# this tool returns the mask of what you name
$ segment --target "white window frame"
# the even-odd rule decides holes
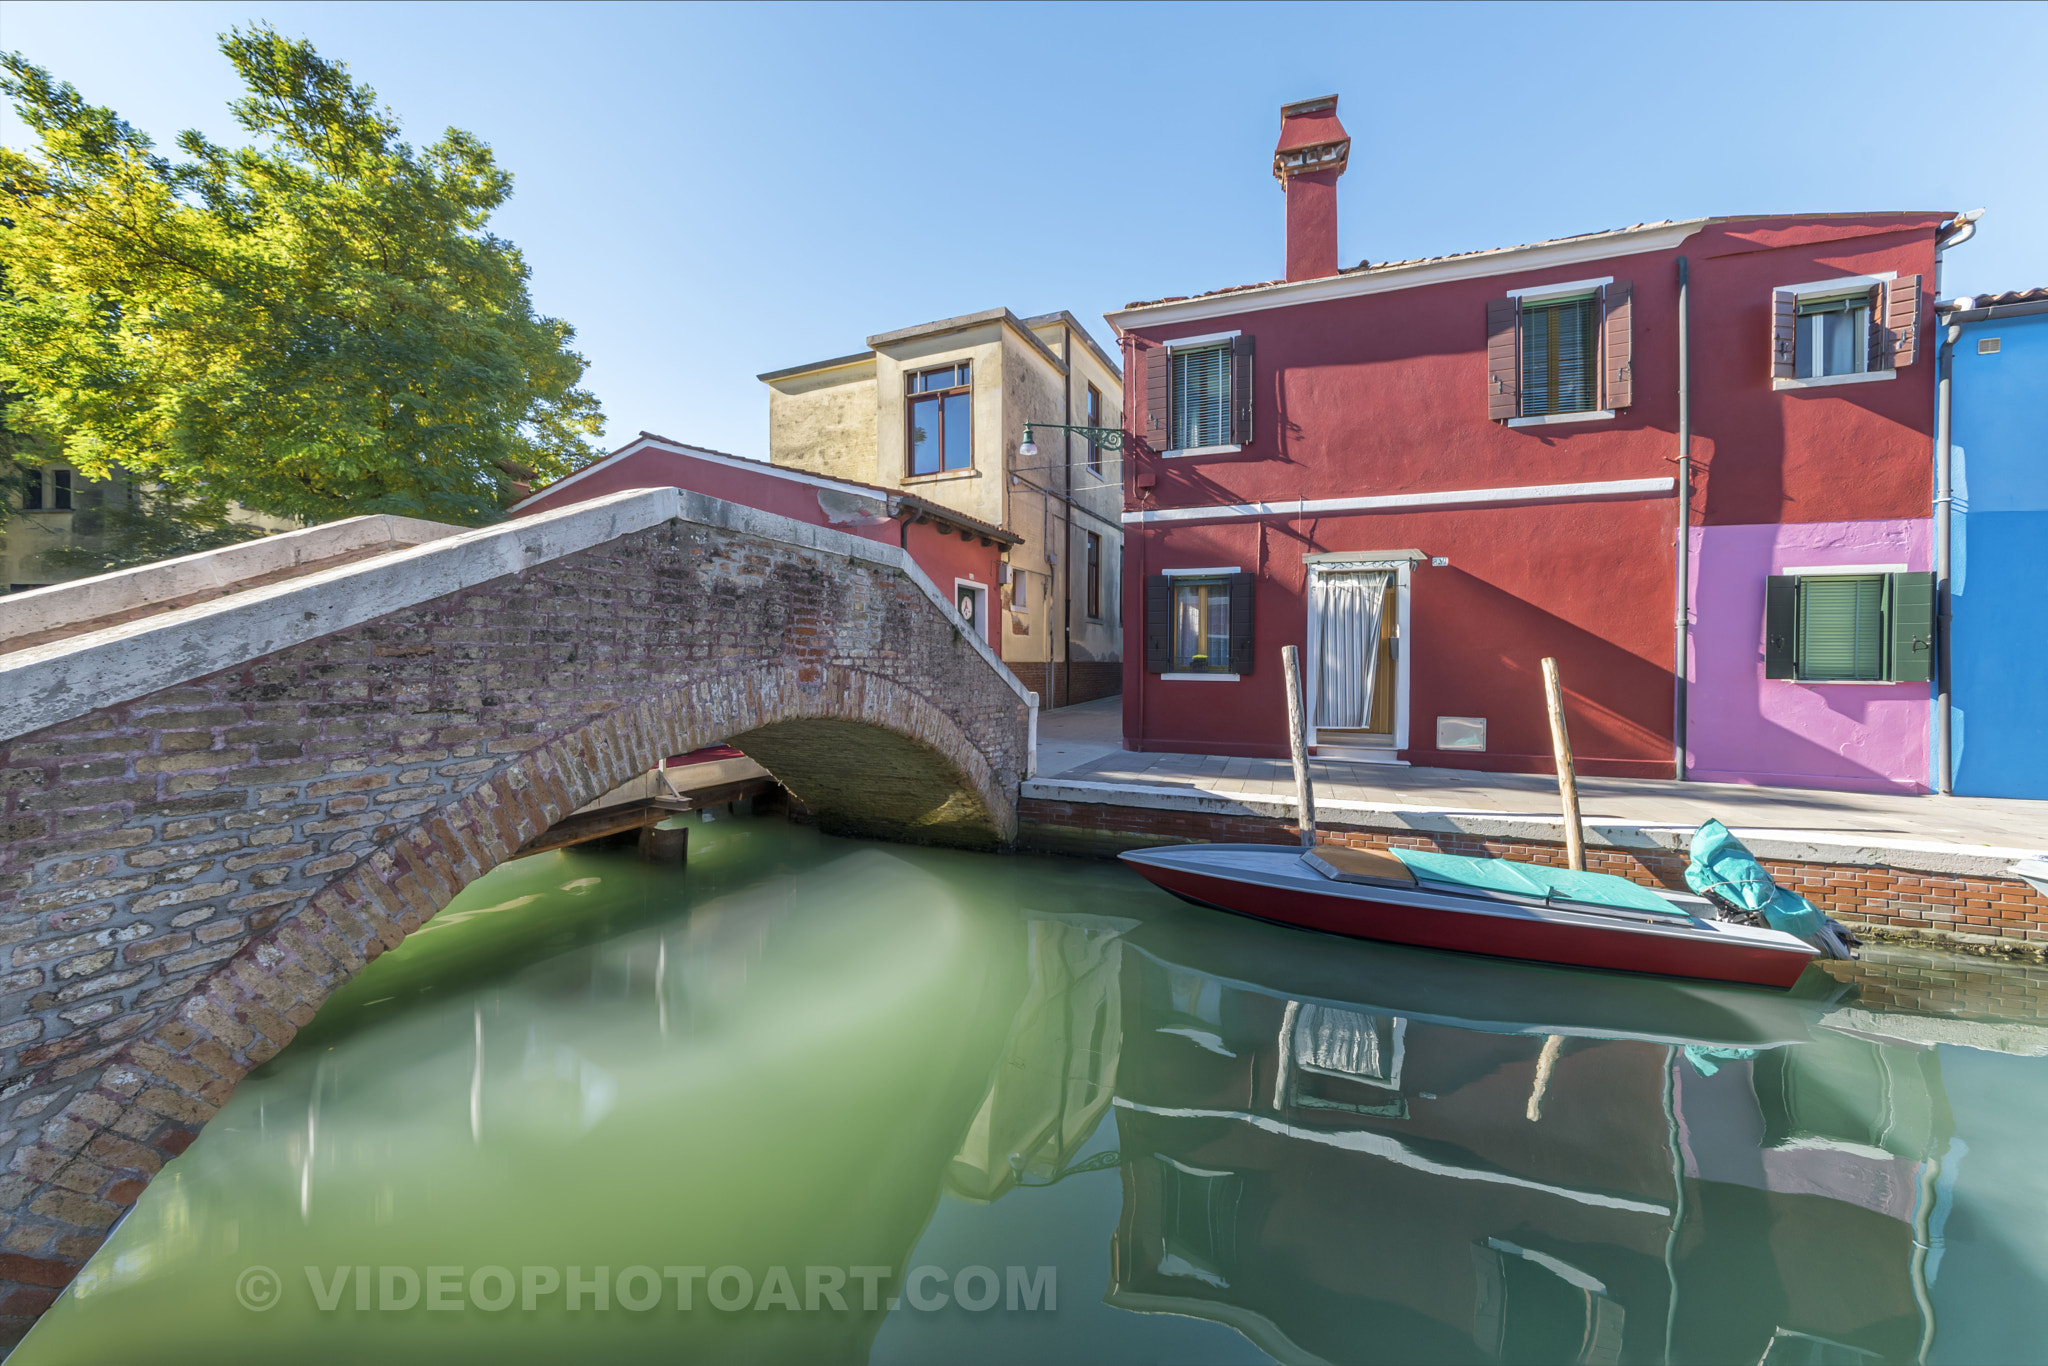
[[[1566,282],[1505,291],[1506,297],[1518,299],[1526,303],[1537,302],[1559,297],[1599,290],[1614,282],[1613,276],[1594,279]]]
[[[1395,668],[1396,706],[1392,748],[1386,758],[1373,757],[1367,761],[1405,767],[1409,762],[1393,756],[1409,748],[1410,708],[1409,682],[1410,676],[1411,579],[1415,561],[1408,559],[1361,558],[1354,560],[1319,560],[1309,564],[1307,635],[1303,653],[1307,662],[1305,683],[1307,745],[1320,746],[1315,722],[1320,670],[1314,648],[1320,640],[1319,614],[1314,590],[1316,577],[1325,572],[1395,571]],[[1329,756],[1341,759],[1362,752],[1339,746],[1346,754]]]
[[[1231,342],[1243,333],[1239,330],[1172,339],[1164,343],[1168,354],[1169,378],[1168,407],[1168,426],[1170,434],[1173,420],[1171,382],[1171,354],[1176,350],[1200,349]],[[1160,452],[1162,458],[1179,458],[1236,453],[1242,453],[1242,444],[1220,444],[1205,447],[1170,449]]]
[[[1873,274],[1850,276],[1776,287],[1772,293],[1790,293],[1795,297],[1795,307],[1804,303],[1852,296],[1898,279],[1896,270]],[[1799,390],[1857,383],[1891,380],[1897,377],[1897,369],[1889,366],[1878,370],[1865,369],[1836,375],[1786,378],[1774,377],[1772,383],[1773,391]],[[1871,329],[1880,325],[1881,320],[1874,312],[1866,318],[1863,342],[1859,353],[1867,368]]]

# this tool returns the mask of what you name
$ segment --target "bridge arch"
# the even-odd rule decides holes
[[[673,490],[644,490],[441,541],[0,660],[17,685],[0,700],[0,781],[8,839],[0,857],[0,1101],[0,1328],[23,1329],[60,1291],[164,1163],[184,1150],[248,1071],[277,1054],[337,988],[551,824],[674,754],[725,741],[752,754],[836,832],[969,847],[996,848],[1015,835],[1017,786],[1029,765],[1029,697],[900,550]]]

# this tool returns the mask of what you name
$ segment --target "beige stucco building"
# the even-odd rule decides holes
[[[1025,537],[1010,552],[995,625],[1003,659],[1049,708],[1120,691],[1122,634],[1117,577],[1121,559],[1121,453],[1054,430],[1035,431],[1036,456],[1020,456],[1027,423],[1122,427],[1121,369],[1069,312],[1022,318],[1000,308],[870,336],[863,352],[762,374],[770,392],[770,461],[779,465],[914,493]]]
[[[117,469],[109,479],[95,480],[65,465],[23,468],[21,486],[9,496],[13,503],[0,523],[0,591],[24,591],[87,576],[92,571],[65,566],[46,552],[74,547],[100,548],[102,515],[106,508],[135,506],[147,487]],[[298,528],[298,521],[250,511],[230,503],[230,519],[270,534]]]

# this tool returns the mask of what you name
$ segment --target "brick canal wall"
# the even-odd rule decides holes
[[[222,632],[260,641],[296,625],[370,614],[394,593],[408,605],[0,741],[0,1294],[0,1328],[17,1335],[58,1293],[163,1163],[183,1151],[245,1073],[281,1050],[333,990],[553,822],[672,755],[727,740],[759,760],[832,830],[927,842],[994,848],[1014,835],[1016,789],[1028,761],[1029,708],[1022,691],[898,550],[671,490],[628,494],[432,545],[179,614],[168,649],[189,658]],[[0,721],[116,686],[150,638],[144,622],[119,641],[93,635],[45,649],[86,651],[74,675],[28,660]]]
[[[2048,947],[2048,899],[2019,879],[1861,863],[1794,860],[1764,856],[1759,859],[1779,884],[1793,889],[1842,922],[1872,931],[1964,947],[2039,953]],[[1047,799],[1027,794],[1020,803],[1019,846],[1043,852],[1102,858],[1148,844],[1195,841],[1294,844],[1299,837],[1293,820],[1262,815]],[[1507,858],[1562,867],[1567,861],[1562,841],[1417,829],[1407,825],[1324,817],[1317,822],[1319,839],[1334,843],[1438,850],[1446,853]],[[1587,869],[1621,876],[1643,885],[1683,891],[1687,855],[1675,849],[1602,846],[1588,841]]]
[[[1025,686],[1039,695],[1042,709],[1062,707],[1120,694],[1122,688],[1123,666],[1119,661],[1092,661],[1074,660],[1069,663],[1051,662],[1006,661],[1007,665]]]

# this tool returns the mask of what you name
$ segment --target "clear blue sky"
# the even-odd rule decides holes
[[[2047,6],[2036,4],[1011,5],[69,4],[0,3],[0,46],[18,50],[166,143],[181,127],[237,137],[224,106],[238,91],[213,35],[260,18],[350,64],[424,143],[452,124],[480,135],[516,177],[516,194],[495,225],[527,253],[540,307],[574,324],[615,445],[643,428],[742,455],[766,453],[766,395],[756,373],[859,350],[868,334],[1003,304],[1022,315],[1068,308],[1109,342],[1101,314],[1126,302],[1275,277],[1281,270],[1282,200],[1269,168],[1281,102],[1335,92],[1355,144],[1339,202],[1342,260],[1395,259],[1502,245],[1662,218],[1754,212],[1988,208],[1978,238],[1951,255],[1945,295],[2048,285]],[[24,130],[7,114],[0,135],[19,146]]]

